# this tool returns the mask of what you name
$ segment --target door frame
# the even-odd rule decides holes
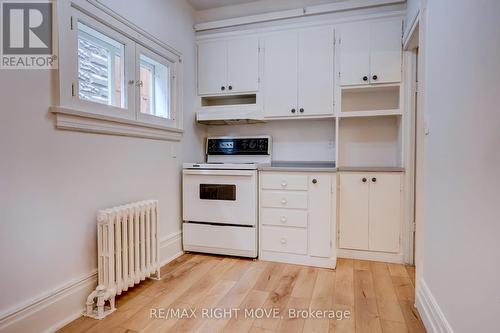
[[[405,263],[410,264],[416,264],[417,260],[416,247],[417,217],[417,190],[421,191],[421,174],[418,170],[421,165],[422,159],[423,135],[418,135],[419,133],[423,134],[422,125],[422,108],[419,95],[421,91],[417,93],[417,89],[420,90],[421,83],[417,84],[417,78],[420,79],[420,74],[421,70],[420,66],[421,58],[419,55],[419,39],[420,29],[419,16],[418,13],[406,35],[403,42],[403,47],[405,87],[404,86],[406,115],[404,127],[407,134],[404,139],[407,140],[404,159],[406,163],[405,192],[405,220],[403,233],[404,259]]]
[[[405,233],[408,237],[405,248],[405,261],[416,266],[417,277],[422,276],[422,253],[424,207],[423,203],[424,183],[424,151],[426,130],[424,109],[425,103],[424,95],[425,69],[425,41],[424,37],[425,31],[425,8],[420,8],[405,35],[403,46],[405,65],[405,91],[407,116],[406,127],[409,132],[407,146],[406,159],[408,168],[405,182],[407,186],[405,205],[407,228]]]

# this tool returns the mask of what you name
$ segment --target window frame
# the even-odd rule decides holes
[[[83,31],[84,34],[83,39],[87,39],[91,43],[96,44],[105,48],[111,48],[112,52],[110,55],[110,64],[108,64],[108,70],[114,74],[115,72],[115,62],[114,58],[117,53],[122,57],[122,63],[125,59],[125,45],[123,52],[117,52],[117,48],[110,43],[101,40],[91,35],[87,32]],[[125,71],[126,73],[125,63],[123,63],[122,81],[122,85],[121,90],[124,95],[120,104],[124,106],[128,106],[127,99],[126,78]],[[80,35],[79,24],[81,23],[91,29],[101,33],[99,30],[93,28],[88,25],[82,20],[78,20],[77,25],[77,48],[79,47],[78,44]],[[114,79],[108,83],[108,88],[110,92],[113,92],[115,87]],[[107,105],[117,107],[113,103],[114,99],[115,101],[114,93],[110,93],[111,105],[109,100]],[[80,91],[80,83],[78,80],[78,84],[74,93],[79,95],[74,97],[79,97]],[[128,107],[121,107],[121,106],[117,108],[125,109]],[[78,65],[77,72],[79,69],[79,63],[76,64]],[[111,38],[107,34],[106,37]],[[106,104],[100,103],[104,105]],[[120,43],[119,41],[116,42]]]
[[[177,86],[176,81],[176,67],[174,61],[160,55],[150,49],[138,44],[136,47],[136,62],[138,65],[136,69],[136,77],[140,77],[140,65],[141,61],[140,58],[141,54],[167,67],[169,75],[168,81],[169,95],[169,110],[170,118],[165,118],[149,114],[142,113],[138,109],[138,120],[159,125],[174,126],[176,115],[173,109],[176,104],[176,91],[175,87]],[[137,86],[136,103],[140,106],[140,86]],[[154,87],[151,87],[151,88],[155,97]],[[156,105],[156,100],[152,103]]]
[[[182,132],[182,57],[181,53],[160,41],[109,9],[92,0],[74,0],[61,2],[57,6],[59,22],[59,102],[50,110],[57,115],[64,113],[90,118],[94,121],[100,121],[113,122],[113,127],[123,119],[123,123],[130,128],[130,124],[136,124],[142,132],[150,128],[156,131],[160,130],[171,131],[170,135],[164,137],[180,136]],[[91,28],[124,45],[123,74],[125,108],[79,99],[78,60],[78,21]],[[137,84],[140,79],[140,52],[152,59],[168,66],[170,73],[170,119],[147,114],[140,114],[140,88]],[[82,125],[81,130],[92,132],[83,128],[88,125]],[[124,135],[121,131],[118,135]]]
[[[144,64],[142,60],[140,60],[139,63],[139,74],[141,82],[142,83],[142,70],[143,68],[147,68],[150,72],[151,78],[150,77],[151,83],[155,83],[154,73],[155,67],[148,64]],[[153,102],[153,109],[156,105],[155,104],[155,91],[154,89],[150,89],[149,99],[152,104]],[[139,94],[139,98],[142,98],[142,94]],[[142,107],[142,100],[140,103],[140,107]],[[140,109],[141,114],[142,113],[142,109]],[[141,88],[143,88],[142,84]],[[145,65],[144,67],[142,66]]]

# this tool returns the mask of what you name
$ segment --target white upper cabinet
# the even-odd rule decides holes
[[[226,86],[226,74],[227,62],[226,41],[216,41],[214,42],[202,42],[198,44],[198,93],[201,95],[217,94],[222,92],[222,88]]]
[[[401,45],[402,23],[400,18],[369,22],[363,22],[346,24],[341,27],[340,50],[340,65],[341,85],[356,85],[386,83],[396,83],[401,81]]]
[[[198,42],[198,95],[212,95],[232,93],[255,92],[258,90],[259,70],[259,44],[258,37],[253,36],[234,39],[202,42]]]
[[[264,37],[263,86],[263,95],[265,117],[280,117],[293,115],[297,110],[297,70],[298,56],[297,52],[298,44],[298,34],[294,31],[287,31],[268,35]]]
[[[401,70],[402,44],[401,40],[402,36],[402,25],[401,20],[397,19],[398,20],[379,21],[371,24],[371,36],[370,75],[371,83],[392,83],[401,81]]]
[[[369,83],[370,65],[370,23],[353,23],[349,24],[343,25],[341,29],[341,49],[340,54],[341,76],[341,85],[356,85]]]
[[[264,37],[264,71],[263,83],[264,113],[265,117],[315,116],[333,114],[334,72],[334,31],[332,27],[320,27],[318,28],[310,28],[297,31],[291,31],[269,34]]]
[[[310,115],[319,115],[332,114],[334,107],[334,34],[333,27],[323,27],[319,28],[306,29],[299,32],[298,65],[298,110],[299,114]]]
[[[253,37],[230,40],[227,43],[227,88],[231,92],[254,92],[258,90],[259,70],[259,44],[258,37]]]

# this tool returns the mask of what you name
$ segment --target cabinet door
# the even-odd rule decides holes
[[[339,248],[368,250],[368,237],[369,189],[368,175],[356,173],[342,173],[340,177],[339,233],[340,231],[339,244]],[[364,177],[367,181],[363,182]]]
[[[401,175],[397,173],[392,174],[374,174],[370,175],[369,218],[369,249],[374,251],[395,252],[399,252],[400,248],[401,210]]]
[[[226,41],[216,41],[214,42],[203,42],[198,44],[198,94],[202,95],[209,94],[216,94],[225,93],[227,89],[226,75],[227,71],[227,52]],[[220,89],[224,86],[224,90]]]
[[[370,24],[361,22],[360,23],[344,24],[341,28],[340,56],[341,78],[341,85],[354,85],[369,84],[370,66]],[[362,79],[366,76],[366,80]]]
[[[298,101],[299,115],[314,115],[333,114],[334,102],[334,32],[333,27],[321,27],[319,28],[305,29],[299,32],[298,65]]]
[[[297,32],[283,32],[271,34],[264,37],[264,76],[263,80],[264,116],[269,117],[294,116],[297,112],[297,58],[298,36]],[[293,108],[296,113],[291,113]]]
[[[327,174],[321,174],[317,175],[310,175],[309,179],[309,253],[312,256],[323,257],[330,257],[331,253],[331,189],[332,183],[331,176]]]
[[[387,20],[371,23],[371,47],[370,66],[371,70],[370,79],[370,83],[392,83],[401,81],[401,56],[402,44],[401,46],[402,23],[400,19],[394,20]]]
[[[259,44],[258,37],[252,35],[252,37],[228,40],[227,45],[227,57],[228,61],[227,66],[227,71],[228,75],[227,82],[227,89],[231,92],[252,92],[258,90],[259,64]]]

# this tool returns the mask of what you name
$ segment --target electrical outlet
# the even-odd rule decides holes
[[[430,134],[430,128],[429,119],[430,118],[426,117],[424,119],[424,135],[426,135],[426,136]]]
[[[176,144],[173,144],[172,142],[171,147],[171,157],[173,158],[177,158],[177,149]]]

